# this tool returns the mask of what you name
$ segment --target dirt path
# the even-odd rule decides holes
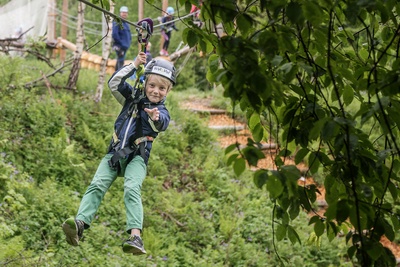
[[[209,114],[208,119],[209,117],[208,125],[210,128],[222,130],[230,130],[223,133],[232,132],[233,127],[237,128],[236,133],[228,134],[220,134],[219,141],[221,147],[226,147],[236,142],[242,145],[247,145],[247,137],[251,137],[251,134],[246,124],[230,117],[225,110],[220,109],[216,109],[210,106],[212,98],[204,98],[202,99],[192,99],[189,101],[185,101],[182,107],[184,109],[201,114]],[[317,201],[319,208],[318,213],[322,215],[326,209],[325,190],[323,186],[316,183],[311,177],[299,179],[299,183],[315,184],[321,193],[321,194],[317,196]],[[275,157],[276,149],[267,149],[269,150],[264,150],[265,158],[259,161],[257,168],[270,169],[276,169],[273,158]],[[400,266],[400,245],[394,242],[389,241],[386,237],[382,237],[381,242],[383,245],[391,250],[399,263],[397,266]],[[303,163],[296,166],[301,170],[305,170],[307,168]],[[295,164],[290,158],[286,164]]]

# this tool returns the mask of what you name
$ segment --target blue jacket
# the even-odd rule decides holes
[[[133,63],[127,65],[115,72],[109,80],[108,85],[113,95],[122,106],[122,109],[115,122],[114,127],[115,132],[119,131],[118,136],[120,143],[116,148],[122,148],[128,145],[128,141],[131,137],[134,138],[137,131],[137,120],[140,116],[142,126],[143,136],[149,136],[156,138],[159,133],[166,130],[170,121],[170,115],[164,104],[165,103],[165,99],[157,103],[150,102],[147,97],[143,98],[138,105],[138,110],[139,116],[126,118],[132,103],[135,99],[135,94],[138,89],[134,89],[126,80],[133,75],[136,71]],[[160,112],[160,116],[158,121],[152,121],[148,114],[144,110],[144,108],[153,108],[157,106]],[[147,164],[152,146],[152,142],[148,141],[146,145],[145,162]],[[113,154],[115,152],[115,148],[111,148],[109,153]],[[114,142],[112,138],[110,148]]]
[[[121,29],[121,28],[117,22],[113,21],[112,35],[113,41],[113,46],[117,46],[126,51],[130,47],[132,38],[130,28],[128,23],[124,22],[122,22],[123,29]]]

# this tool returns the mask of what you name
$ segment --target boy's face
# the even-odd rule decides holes
[[[154,103],[157,103],[164,99],[164,97],[168,94],[170,85],[165,81],[167,80],[162,78],[157,75],[149,75],[149,77],[147,77],[146,86],[146,95],[149,100]]]

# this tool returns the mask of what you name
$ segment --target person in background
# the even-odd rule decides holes
[[[193,14],[193,20],[194,24],[201,28],[202,27],[202,23],[200,19],[200,13],[202,2],[202,0],[200,0],[198,4],[199,5],[192,4],[191,11],[190,9],[190,14]]]
[[[163,37],[164,41],[162,50],[160,51],[160,55],[164,56],[168,56],[168,49],[171,37],[172,30],[174,30],[178,31],[178,30],[175,25],[174,18],[173,13],[174,15],[174,8],[172,7],[168,7],[165,15],[161,20],[162,25],[161,26],[161,34]]]
[[[123,252],[138,255],[146,254],[141,236],[143,229],[143,207],[141,197],[141,188],[147,172],[147,166],[153,142],[159,134],[167,129],[170,121],[170,115],[165,105],[166,97],[176,82],[176,70],[172,63],[164,59],[158,58],[151,60],[144,69],[145,81],[143,90],[131,86],[126,80],[146,62],[146,56],[145,52],[139,52],[134,62],[123,67],[114,73],[107,83],[112,94],[123,108],[115,121],[113,138],[112,136],[108,152],[102,159],[94,176],[81,201],[76,217],[65,220],[61,227],[65,234],[67,243],[73,246],[78,246],[83,237],[84,230],[89,228],[107,191],[115,180],[119,177],[123,177],[124,181],[123,189],[126,219],[126,232],[130,235],[122,246]]]
[[[129,24],[123,20],[120,26],[114,19],[113,23],[112,32],[113,45],[113,49],[116,53],[117,58],[117,62],[115,68],[116,71],[125,65],[124,64],[126,53],[129,48],[131,44],[132,38]],[[128,15],[128,9],[125,5],[120,8],[120,17],[123,19],[127,19]]]

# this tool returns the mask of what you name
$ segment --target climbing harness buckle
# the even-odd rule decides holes
[[[137,24],[142,27],[140,27],[136,28],[136,29],[138,33],[138,41],[142,46],[142,51],[145,52],[146,52],[146,46],[153,32],[153,22],[150,18],[147,18],[140,20]]]
[[[108,162],[108,164],[110,168],[116,171],[118,171],[120,167],[119,162],[120,159],[125,157],[130,154],[137,151],[140,147],[141,143],[145,143],[150,142],[154,140],[154,137],[150,136],[144,136],[136,139],[131,143],[127,146],[123,148],[116,151]],[[144,156],[141,150],[141,154],[143,158]],[[144,149],[144,146],[141,147]]]

